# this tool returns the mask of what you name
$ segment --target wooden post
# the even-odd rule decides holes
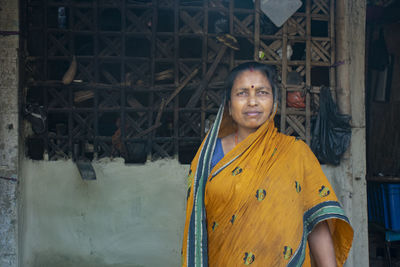
[[[337,62],[343,62],[343,64],[337,66],[336,81],[337,87],[336,94],[338,107],[341,113],[350,114],[350,102],[349,81],[350,77],[349,72],[349,53],[347,35],[348,37],[348,29],[346,29],[345,3],[344,0],[336,0],[336,38]],[[357,38],[356,35],[352,37]]]
[[[310,120],[311,114],[310,100],[311,78],[311,25],[311,0],[307,0],[306,3],[306,143],[310,145],[311,139],[311,118]]]
[[[229,3],[229,32],[232,36],[234,33],[234,0],[230,0]],[[230,55],[229,59],[230,69],[232,69],[235,65],[236,67],[234,56],[234,51],[233,49],[229,49],[230,51],[229,55]]]
[[[155,84],[154,83],[155,69],[156,47],[156,32],[158,20],[158,1],[156,0],[152,0],[153,10],[152,24],[151,45],[151,53],[150,51],[151,59],[150,67],[151,75],[151,85],[149,85],[153,88]],[[151,161],[152,155],[152,135],[148,135],[147,146],[147,159]],[[152,127],[153,121],[153,110],[149,108],[148,113],[148,128]],[[150,106],[154,106],[154,92],[149,93],[149,102]]]
[[[287,73],[287,60],[287,43],[288,39],[287,32],[287,24],[286,22],[283,26],[283,31],[282,48],[282,54],[281,63],[282,69],[281,86],[282,86],[281,90],[281,94],[280,125],[281,131],[282,133],[286,133],[286,109],[287,103],[286,105]]]
[[[260,0],[255,0],[254,3],[254,17],[255,15],[254,24],[254,59],[255,61],[259,61],[259,51],[260,33]]]
[[[203,49],[202,60],[203,68],[202,77],[206,77],[205,76],[207,72],[208,46],[208,1],[203,1],[204,18],[203,29]],[[204,131],[205,127],[206,111],[205,112],[206,105],[205,96],[205,92],[203,92],[201,96],[201,117],[200,134],[200,138],[202,141],[205,135]]]
[[[174,55],[174,82],[175,86],[179,86],[179,1],[174,1],[174,48],[175,46]],[[175,157],[178,157],[179,147],[179,139],[178,141],[179,135],[179,97],[180,96],[176,95],[173,105],[174,110],[173,117],[173,137],[174,153]]]
[[[330,1],[330,17],[329,26],[328,30],[330,39],[330,45],[331,49],[330,50],[331,54],[330,65],[331,63],[329,79],[330,83],[330,89],[335,91],[336,92],[336,90],[335,85],[336,87],[335,67],[333,67],[335,64],[336,60],[335,56],[336,54],[335,33],[335,1],[331,0],[333,1]],[[335,92],[332,96],[333,96],[334,100],[336,100],[336,94]]]

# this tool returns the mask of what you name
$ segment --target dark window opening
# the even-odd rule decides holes
[[[21,4],[25,21],[22,26],[24,46],[25,74],[23,99],[24,113],[27,106],[32,105],[39,111],[36,120],[25,118],[32,124],[32,131],[26,138],[27,157],[37,160],[54,160],[70,158],[91,160],[106,157],[123,157],[126,163],[144,163],[148,160],[176,157],[184,164],[190,163],[206,133],[210,128],[222,99],[225,79],[231,68],[243,62],[254,60],[273,65],[277,68],[282,84],[286,84],[288,92],[295,87],[303,93],[311,94],[310,100],[311,112],[307,113],[303,108],[289,107],[286,102],[279,104],[286,110],[279,109],[275,121],[279,130],[310,142],[310,134],[302,130],[310,128],[308,116],[315,114],[317,106],[312,104],[318,97],[317,90],[307,91],[306,86],[316,87],[331,84],[330,60],[333,52],[330,38],[312,38],[317,37],[328,37],[334,26],[330,24],[329,0],[303,1],[302,7],[287,22],[287,34],[283,34],[283,27],[277,28],[263,12],[259,13],[259,25],[255,19],[259,8],[254,8],[254,1],[224,0],[203,1],[199,0],[159,1],[154,5],[152,0],[99,1],[94,6],[90,0],[74,1],[33,1],[23,0]],[[311,43],[305,40],[307,18],[311,20]],[[285,41],[288,45],[288,61],[282,59],[282,46]],[[287,69],[286,81],[282,81],[282,69]],[[224,46],[228,46],[224,54],[219,55]],[[310,10],[311,14],[304,14],[305,10]],[[233,50],[236,45],[240,50]],[[219,38],[225,35],[226,40]]]
[[[317,20],[312,20],[311,25],[311,32],[312,36],[319,37],[329,37],[329,32],[328,25],[329,25],[327,21]]]

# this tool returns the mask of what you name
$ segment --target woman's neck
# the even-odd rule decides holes
[[[237,131],[229,135],[222,138],[221,140],[224,153],[225,154],[226,154],[231,151],[234,147],[246,138],[252,133],[256,131],[256,129],[254,130],[238,129]],[[237,142],[236,140],[237,138]]]
[[[239,143],[245,139],[251,134],[255,132],[257,129],[240,128],[239,128],[236,133],[237,137],[237,142]]]

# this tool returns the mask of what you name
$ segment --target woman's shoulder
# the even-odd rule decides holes
[[[310,153],[313,153],[310,148],[309,145],[300,138],[299,137],[291,136],[285,134],[279,133],[281,140],[285,143],[290,145],[290,148],[291,152],[296,152],[297,155],[306,155]]]

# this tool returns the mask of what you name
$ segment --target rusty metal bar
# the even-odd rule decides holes
[[[208,45],[208,38],[210,38],[210,36],[208,33],[208,18],[209,20],[208,14],[209,10],[208,1],[204,1],[203,4],[204,15],[203,26],[203,44],[202,65],[203,65],[202,72],[202,76],[204,77],[207,71],[208,53],[209,52]],[[205,95],[204,92],[201,96],[201,118],[200,125],[201,131],[200,138],[202,139],[204,138],[204,134],[205,116],[206,116],[205,111]],[[213,38],[215,38],[214,35]]]
[[[151,57],[151,67],[150,65],[151,73],[151,86],[154,86],[155,67],[156,49],[156,32],[158,20],[158,1],[156,0],[152,0],[153,8],[152,26],[151,49],[150,55]],[[147,147],[147,151],[148,159],[151,159],[152,145],[152,135],[148,135]],[[148,128],[152,127],[153,116],[153,112],[149,110],[148,115]],[[152,106],[154,105],[154,93],[150,91],[149,96],[149,105]]]
[[[260,6],[260,0],[255,0],[254,3],[254,59],[255,61],[259,61],[259,57],[260,35],[260,11],[261,13]]]
[[[286,110],[286,89],[287,83],[286,85],[287,77],[287,61],[288,63],[287,56],[287,22],[283,25],[282,46],[282,61],[281,65],[282,71],[281,76],[282,74],[281,81],[282,84],[281,89],[281,97],[280,118],[280,129],[282,133],[286,133],[286,115],[287,117]]]
[[[93,59],[94,63],[94,67],[95,83],[99,82],[99,62],[98,58],[99,50],[99,35],[98,22],[99,10],[98,1],[94,1],[94,25],[95,29],[94,42],[94,54]],[[94,144],[94,159],[98,159],[98,154],[99,144],[98,142],[99,130],[98,126],[99,122],[98,110],[99,102],[99,96],[98,87],[93,87],[94,93],[94,128],[95,134],[94,141],[93,146]]]
[[[120,84],[127,83],[126,76],[125,60],[124,56],[126,55],[126,1],[122,1],[122,7],[120,11],[121,13],[121,34],[122,34],[121,38],[122,42],[121,47],[121,60],[120,65],[121,63],[120,71],[121,69],[120,78]],[[126,124],[127,126],[126,119],[126,86],[120,86],[120,93],[121,91],[120,100],[120,121],[121,127],[120,125],[122,143],[126,145]]]
[[[177,86],[179,85],[179,47],[180,49],[179,42],[179,1],[174,1],[174,57],[174,85]],[[174,148],[174,154],[178,156],[179,147],[179,143],[178,139],[179,135],[179,97],[177,94],[174,102],[173,125],[173,132],[174,140],[173,138]],[[168,99],[167,102],[169,102]]]
[[[229,3],[229,32],[232,36],[234,33],[234,1],[236,0],[230,0]],[[230,50],[229,57],[229,61],[230,69],[231,69],[235,66],[234,57],[234,50],[232,49],[228,49]]]
[[[310,145],[311,139],[311,119],[310,94],[309,90],[311,87],[311,32],[311,15],[310,17],[311,9],[311,0],[306,0],[306,39],[307,37],[306,44],[306,143]]]
[[[330,44],[331,56],[330,61],[331,65],[330,72],[330,78],[329,76],[330,82],[330,88],[331,90],[335,90],[336,84],[336,68],[331,66],[334,66],[336,61],[336,53],[335,32],[335,2],[334,0],[330,0],[330,11],[329,32],[328,30],[330,40]],[[331,94],[336,102],[336,93]]]

